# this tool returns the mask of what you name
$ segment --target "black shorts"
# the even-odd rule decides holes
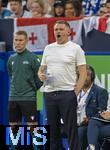
[[[35,122],[37,121],[37,117],[36,102],[34,101],[9,101],[8,107],[9,115],[9,122],[21,122],[22,120],[22,118],[23,116],[26,121],[27,122]]]

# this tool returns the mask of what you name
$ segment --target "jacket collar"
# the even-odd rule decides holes
[[[93,95],[95,90],[95,85],[94,82],[89,93],[87,97],[86,103],[86,107],[89,101]]]

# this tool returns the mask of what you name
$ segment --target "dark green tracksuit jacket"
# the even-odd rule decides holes
[[[37,74],[40,64],[39,58],[34,54],[26,49],[21,53],[16,53],[10,56],[10,57],[7,64],[9,76],[10,76],[10,87],[9,100],[12,101],[31,101],[36,100],[36,92],[39,88],[41,84],[41,83],[38,78]]]

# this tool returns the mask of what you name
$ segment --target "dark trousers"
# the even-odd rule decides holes
[[[87,134],[88,140],[88,144],[90,144],[97,145],[98,139],[101,139],[105,137],[110,137],[110,123],[104,123],[104,122],[92,119],[91,119],[88,126],[88,130]]]
[[[86,150],[87,144],[87,126],[80,126],[82,127],[78,127],[78,131],[79,145],[79,150]]]
[[[61,124],[60,119],[62,118],[64,122],[64,129],[67,135],[68,139],[69,146],[70,150],[78,150],[78,141],[77,124],[77,115],[76,111],[77,107],[77,98],[74,92],[75,91],[55,91],[57,92],[52,92],[44,93],[44,97],[46,109],[47,117],[48,124],[50,125],[50,150],[61,150]]]

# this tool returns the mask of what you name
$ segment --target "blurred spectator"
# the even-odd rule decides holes
[[[110,17],[110,0],[106,0],[108,1],[100,7],[98,15],[102,17]]]
[[[102,17],[106,15],[107,13],[107,8],[105,6],[101,6],[99,10],[98,15]]]
[[[53,5],[55,0],[43,0],[45,3],[45,12],[48,14],[53,15]]]
[[[78,0],[72,0],[74,1],[70,0],[67,0],[65,3],[65,17],[80,17],[82,14],[82,3]]]
[[[54,6],[53,4],[54,10],[53,9],[54,12],[54,17],[64,17],[65,16],[64,13],[64,0],[55,0]]]
[[[31,10],[32,16],[33,18],[40,17],[52,17],[50,15],[46,14],[45,15],[44,9],[45,11],[45,6],[43,1],[41,0],[34,0],[34,2],[32,2],[31,6]]]
[[[23,8],[25,10],[30,11],[31,9],[31,5],[34,0],[26,0],[26,2]]]
[[[26,18],[31,16],[31,13],[25,10],[23,10],[22,1],[23,0],[9,0],[10,11],[11,10],[12,11],[12,15],[9,17],[13,18],[17,18],[21,17]]]
[[[110,16],[110,0],[107,0],[106,4],[105,5],[107,9],[107,12]]]
[[[10,11],[7,9],[2,7],[2,3],[3,5],[2,0],[0,0],[0,19],[7,17],[11,15],[11,11]]]
[[[2,5],[3,7],[7,7],[8,0],[4,0],[6,1],[2,1]]]
[[[100,8],[100,4],[106,3],[105,2],[105,0],[83,0],[82,3],[82,4],[84,8],[85,15],[89,16],[92,15],[96,15]]]

